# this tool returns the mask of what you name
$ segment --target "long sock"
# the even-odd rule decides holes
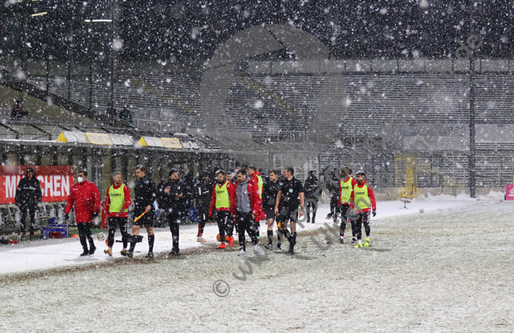
[[[153,252],[154,242],[155,235],[150,235],[148,236],[149,252]]]
[[[292,241],[292,233],[288,230],[284,233],[283,233],[286,239],[291,243]]]
[[[289,253],[293,254],[294,252],[294,247],[296,243],[296,232],[291,232],[290,236],[288,237],[289,243],[290,241]]]
[[[278,237],[277,246],[279,247],[281,246],[283,235],[280,231],[277,231],[277,239]]]
[[[134,252],[134,248],[135,250],[136,243],[135,239],[132,238],[130,246],[129,252]]]
[[[270,246],[273,242],[273,232],[272,230],[268,230],[267,232],[268,240],[268,244],[270,244]]]

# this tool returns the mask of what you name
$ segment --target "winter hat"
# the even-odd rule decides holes
[[[169,173],[169,177],[170,176],[174,173],[178,173],[178,170],[173,168],[172,168]]]
[[[364,170],[361,169],[357,171],[356,174],[356,175],[360,175],[365,176],[365,174]]]
[[[32,172],[34,177],[35,175],[35,170],[31,167],[27,168],[25,175],[26,174],[27,176],[29,172]]]

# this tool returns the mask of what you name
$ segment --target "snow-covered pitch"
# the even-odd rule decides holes
[[[248,257],[238,257],[237,241],[233,249],[215,251],[217,228],[213,225],[207,225],[206,244],[196,243],[196,226],[181,226],[181,255],[165,258],[171,247],[171,234],[163,229],[156,233],[156,252],[161,252],[155,260],[142,259],[147,250],[146,238],[136,247],[141,257],[132,260],[120,257],[121,244],[116,242],[112,259],[103,254],[104,245],[97,240],[97,254],[79,259],[81,248],[77,239],[41,241],[13,246],[0,246],[0,330],[6,332],[400,332],[514,332],[514,271],[512,262],[514,238],[513,202],[501,202],[502,196],[491,195],[478,201],[461,197],[438,197],[412,201],[405,210],[399,201],[378,202],[377,217],[371,220],[371,248],[356,249],[350,244],[351,228],[346,228],[346,244],[327,244],[320,228],[326,229],[328,206],[320,206],[316,224],[302,224],[294,257],[282,252],[261,253],[259,257],[253,255],[248,243]],[[261,243],[265,243],[266,227],[261,223]]]

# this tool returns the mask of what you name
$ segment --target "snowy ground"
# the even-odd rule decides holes
[[[513,202],[500,202],[499,196],[492,195],[479,201],[458,197],[435,197],[406,204],[409,209],[398,209],[404,205],[398,201],[378,202],[377,217],[372,220],[372,248],[355,250],[350,244],[327,245],[318,229],[322,226],[329,207],[321,206],[316,225],[304,223],[294,257],[278,251],[269,253],[267,258],[237,257],[237,248],[222,251],[214,250],[217,228],[213,225],[207,227],[206,236],[211,241],[206,244],[196,243],[196,226],[181,227],[181,256],[164,259],[171,246],[171,236],[168,230],[160,230],[156,237],[156,252],[162,252],[155,260],[119,258],[120,243],[115,244],[115,257],[109,258],[103,254],[103,243],[93,257],[78,258],[81,248],[77,239],[44,241],[10,246],[0,246],[0,330],[8,332],[225,332],[353,332],[359,330],[369,332],[514,332],[514,271],[512,264],[514,237]],[[137,248],[144,255],[147,251],[146,238]],[[225,298],[215,295],[226,290],[231,289]],[[265,226],[261,223],[261,239],[265,238]],[[247,271],[245,280],[240,268]]]

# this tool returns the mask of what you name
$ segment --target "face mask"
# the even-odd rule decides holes
[[[77,180],[79,183],[83,182],[84,178],[83,180],[83,177],[78,177]]]

